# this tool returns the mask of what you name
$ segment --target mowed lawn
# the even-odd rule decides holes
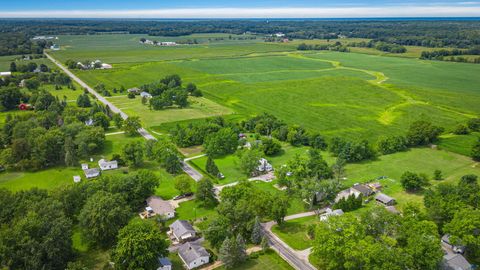
[[[277,225],[272,226],[272,231],[281,239],[291,247],[297,250],[304,250],[312,246],[312,239],[309,238],[307,234],[307,229],[309,225],[314,224],[318,224],[320,218],[316,215],[312,216],[296,219],[287,221],[281,226]]]
[[[143,105],[139,96],[133,99],[129,99],[126,95],[122,96],[115,96],[108,99],[129,116],[139,116],[142,121],[144,127],[148,127],[157,126],[163,123],[170,122],[174,122],[180,120],[184,120],[210,117],[224,115],[234,113],[231,109],[220,105],[208,99],[201,97],[189,97],[190,105],[186,108],[168,108],[164,110],[151,110],[148,105]]]
[[[244,263],[240,265],[235,267],[235,269],[242,270],[293,270],[293,268],[285,261],[273,250],[268,250],[257,258],[253,259],[249,259]],[[223,270],[227,268],[223,267],[217,268]]]
[[[405,192],[400,182],[401,175],[406,171],[425,174],[432,179],[434,170],[441,170],[443,175],[444,180],[438,181],[436,180],[429,180],[432,185],[444,182],[457,182],[463,175],[472,174],[480,175],[480,165],[472,160],[468,157],[450,152],[441,150],[435,150],[428,148],[415,148],[408,151],[389,155],[381,156],[376,160],[354,164],[348,164],[346,167],[346,175],[347,179],[344,183],[345,186],[350,186],[356,183],[364,183],[372,181],[378,182],[377,177],[384,176],[388,178],[379,181],[384,186],[383,192],[395,198],[401,209],[406,203],[413,202],[423,205],[423,197],[421,192],[417,193],[411,193]]]

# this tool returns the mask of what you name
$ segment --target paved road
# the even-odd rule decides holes
[[[285,260],[294,268],[298,270],[317,270],[308,260],[308,258],[302,258],[302,251],[295,251],[271,231],[272,226],[277,223],[273,221],[262,224],[263,230],[268,239],[270,247],[273,249]],[[312,211],[293,215],[285,217],[285,220],[289,220],[315,215],[316,213]]]
[[[102,96],[92,88],[89,86],[59,62],[51,56],[48,53],[44,52],[47,58],[55,64],[77,83],[84,88],[106,106],[110,108],[112,112],[120,114],[123,119],[127,119],[129,116],[122,111],[112,103]],[[196,181],[198,181],[204,176],[187,163],[182,161],[182,169],[190,176]],[[148,140],[156,140],[156,138],[143,128],[138,129],[138,131],[141,136]]]

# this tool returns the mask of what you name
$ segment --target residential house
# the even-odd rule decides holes
[[[336,199],[335,197],[335,202],[337,202],[341,200],[342,199],[346,199],[352,195],[354,195],[356,198],[363,194],[358,190],[353,188],[349,188],[344,190],[343,190],[337,194]]]
[[[334,216],[340,216],[344,214],[343,210],[341,209],[337,209],[333,210],[329,208],[327,208],[325,213],[324,213],[320,215],[320,219],[321,221],[325,221],[328,220],[329,217]]]
[[[441,265],[441,269],[446,270],[472,270],[473,268],[471,264],[465,259],[465,257],[460,254],[448,253],[447,253],[443,258]]]
[[[108,161],[104,160],[106,159],[100,159],[98,162],[98,164],[100,168],[102,171],[109,170],[117,169],[118,167],[118,163],[116,160]]]
[[[159,215],[164,217],[167,219],[173,218],[175,215],[175,211],[171,204],[167,201],[166,201],[159,197],[155,196],[151,196],[146,200],[147,204],[146,210],[147,212],[147,217],[150,217],[155,215]]]
[[[261,173],[265,173],[268,172],[273,171],[273,167],[265,158],[261,158],[259,161],[259,165],[260,164],[257,168],[257,171]]]
[[[210,255],[205,248],[198,244],[190,242],[187,242],[179,247],[178,254],[181,259],[189,270],[196,268],[209,263]]]
[[[374,193],[372,189],[366,185],[360,184],[357,184],[353,185],[351,189],[352,189],[357,192],[358,192],[364,196],[362,197],[367,197],[373,194]]]
[[[397,202],[393,198],[387,195],[382,193],[378,193],[378,194],[375,198],[376,201],[386,206],[391,206],[395,204]]]
[[[176,220],[176,221],[172,223],[169,227],[170,228],[169,235],[173,236],[178,242],[183,242],[196,237],[196,232],[192,225],[187,221],[183,220]]]
[[[143,97],[149,98],[152,98],[152,95],[149,93],[144,91],[140,93],[140,95],[143,99]]]
[[[100,170],[97,168],[92,168],[90,169],[85,169],[84,172],[87,179],[89,179],[97,177],[100,175]]]
[[[157,269],[158,270],[172,270],[172,264],[170,260],[168,258],[164,257],[165,258],[158,258],[159,266]]]
[[[78,175],[74,176],[73,175],[73,180],[76,184],[77,183],[81,182],[81,177]]]

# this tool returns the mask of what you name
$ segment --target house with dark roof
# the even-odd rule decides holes
[[[396,203],[395,199],[387,195],[382,193],[378,193],[378,194],[375,198],[375,199],[377,202],[382,204],[386,206],[390,206],[395,204]]]
[[[177,220],[174,222],[169,226],[170,230],[168,233],[169,235],[174,237],[177,241],[182,242],[187,241],[193,238],[195,238],[196,234],[196,232],[192,225],[187,221],[183,220]]]
[[[184,263],[188,270],[193,269],[209,263],[210,255],[205,248],[198,244],[190,242],[187,242],[179,247],[178,251],[178,255]]]
[[[159,268],[158,266],[157,270],[172,270],[172,265],[171,261],[167,258],[166,257],[162,258],[160,257],[158,258]]]
[[[471,264],[465,259],[465,257],[460,254],[448,253],[443,257],[443,259],[441,265],[441,269],[446,270],[472,270],[473,268]]]

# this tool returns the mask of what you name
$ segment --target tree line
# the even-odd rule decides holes
[[[444,49],[432,51],[422,51],[420,59],[431,60],[450,61],[459,62],[463,62],[480,63],[480,57],[474,58],[473,60],[469,60],[461,55],[480,55],[480,47],[477,46],[472,48],[466,49],[454,49],[450,50]]]

